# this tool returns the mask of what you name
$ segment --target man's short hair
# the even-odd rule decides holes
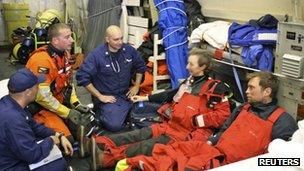
[[[58,32],[62,29],[70,29],[70,27],[64,23],[58,23],[51,25],[48,30],[48,34],[49,40],[52,40],[52,38],[60,36],[60,32]]]
[[[190,56],[194,55],[198,57],[198,65],[201,66],[206,65],[206,69],[209,70],[211,66],[211,60],[213,56],[210,52],[202,49],[196,48],[194,48],[190,51],[189,56]]]
[[[279,81],[277,77],[271,73],[269,72],[261,71],[259,72],[254,72],[247,75],[247,79],[248,81],[256,77],[260,78],[260,80],[259,84],[262,88],[263,90],[269,87],[272,90],[270,96],[272,98],[276,97],[276,95],[278,91],[279,85]]]

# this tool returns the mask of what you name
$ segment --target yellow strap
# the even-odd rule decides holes
[[[50,90],[50,88],[48,84],[46,83],[42,83],[38,85],[39,89],[36,98],[36,102],[46,109],[47,109],[57,114],[61,117],[66,118],[68,114],[70,111],[70,109],[65,106],[58,101],[53,95]]]

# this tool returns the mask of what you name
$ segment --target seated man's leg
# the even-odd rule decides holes
[[[106,137],[107,137],[112,140],[115,144],[117,146],[119,146],[133,143],[141,141],[152,138],[152,129],[149,127],[145,127],[147,128],[137,129],[135,130],[122,133],[116,134],[107,135]]]
[[[34,115],[34,119],[39,123],[43,124],[47,127],[52,129],[57,132],[63,132],[64,134],[67,138],[72,137],[70,131],[64,122],[59,116],[54,113],[50,111],[45,110],[41,110],[40,112]]]
[[[104,127],[110,131],[117,132],[115,131],[119,131],[123,129],[125,125],[125,121],[128,114],[131,108],[131,102],[128,101],[124,99],[118,97],[116,102],[114,103],[112,103],[100,104],[96,112],[98,117],[99,117],[101,122]]]
[[[123,145],[116,148],[107,148],[106,146],[102,152],[98,146],[101,144],[97,144],[94,146],[100,150],[91,150],[94,151],[98,151],[100,152],[96,152],[95,157],[98,159],[94,159],[103,167],[110,167],[115,165],[117,161],[127,157],[131,157],[142,154],[145,155],[151,155],[152,153],[153,148],[156,143],[162,144],[166,144],[170,142],[171,138],[165,135],[161,135],[161,136],[141,141],[137,143],[134,143],[130,145]]]
[[[93,136],[96,142],[101,150],[107,150],[112,152],[110,153],[116,153],[112,155],[119,156],[124,156],[125,149],[131,144],[152,138],[152,130],[150,127],[146,127],[146,128],[134,130],[132,131],[116,134],[107,135],[103,136]],[[88,151],[85,144],[85,141],[88,141],[87,137],[84,136],[84,128],[82,125],[79,130],[80,144],[80,157],[84,157],[86,152]]]
[[[97,144],[99,144],[99,146],[103,147],[102,150],[108,150],[112,151],[115,149],[120,149],[123,145],[124,149],[133,144],[139,142],[146,140],[149,140],[154,137],[158,138],[161,135],[153,136],[152,128],[148,127],[145,128],[139,129],[138,129],[131,131],[126,132],[117,134],[114,134],[102,136],[96,136],[94,137]]]
[[[169,145],[157,144],[154,148],[154,152],[152,156],[147,156],[139,155],[134,157],[128,158],[120,163],[128,166],[123,167],[134,168],[140,168],[143,170],[171,170],[174,168],[180,170],[193,170],[210,169],[219,166],[220,162],[219,162],[218,158],[223,157],[223,156],[215,147],[210,145],[205,142],[199,141],[182,141],[180,142],[175,142]]]
[[[152,155],[152,151],[154,147],[155,144],[167,144],[169,143],[171,139],[169,136],[165,135],[160,135],[160,136],[153,138],[141,141],[137,143],[131,145],[127,148],[125,153],[126,155],[126,157],[133,157],[139,155],[145,155],[150,156]]]
[[[126,157],[126,149],[132,144],[145,140],[152,138],[152,129],[148,127],[146,128],[140,129],[123,133],[115,134],[104,136],[99,136],[95,137],[95,141],[97,144],[96,146],[105,151],[103,155],[102,164],[102,165],[106,167],[110,166],[114,166],[115,162],[125,157]]]

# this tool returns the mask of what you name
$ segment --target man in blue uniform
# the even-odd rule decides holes
[[[105,44],[101,45],[92,51],[87,57],[76,74],[78,85],[83,86],[92,94],[93,98],[94,107],[96,110],[97,115],[100,119],[103,126],[110,131],[118,131],[122,129],[127,115],[131,107],[131,102],[127,99],[139,92],[139,86],[141,82],[143,73],[146,71],[145,63],[137,51],[131,46],[122,42],[123,38],[121,30],[118,26],[110,25],[106,31]],[[131,78],[136,72],[136,79],[134,85],[130,87]]]
[[[9,78],[8,86],[9,94],[0,99],[0,170],[29,170],[29,164],[36,163],[47,157],[53,148],[54,144],[63,146],[62,147],[67,155],[73,155],[73,149],[69,141],[63,135],[35,122],[28,111],[23,109],[31,102],[34,101],[38,90],[38,84],[44,81],[45,77],[41,76],[37,77],[29,70],[24,68],[19,70]],[[38,167],[37,170],[67,170],[67,164],[63,157],[47,164]],[[36,143],[41,140],[43,142]]]

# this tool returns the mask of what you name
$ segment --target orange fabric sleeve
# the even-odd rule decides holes
[[[57,71],[56,67],[51,58],[46,51],[41,51],[43,52],[38,52],[32,55],[28,61],[26,65],[26,67],[30,69],[34,74],[45,74],[46,79],[45,83],[51,84],[51,83],[56,77],[58,71]],[[47,71],[41,71],[41,68],[45,68],[49,70]]]

